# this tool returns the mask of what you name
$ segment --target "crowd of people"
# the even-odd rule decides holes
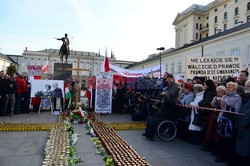
[[[163,79],[153,78],[140,78],[135,81],[131,81],[115,83],[113,90],[112,109],[112,113],[120,113],[127,112],[132,114],[132,120],[137,121],[147,121],[147,126],[143,135],[150,140],[153,140],[156,133],[156,128],[160,121],[168,119],[177,121],[178,135],[184,141],[188,141],[190,144],[199,145],[201,150],[211,152],[211,154],[216,156],[215,162],[225,162],[229,165],[236,165],[236,163],[243,165],[249,165],[250,151],[250,80],[248,80],[249,73],[242,70],[237,81],[230,77],[219,82],[215,80],[206,80],[201,77],[196,77],[184,83],[176,83],[173,75],[166,73]],[[207,109],[199,109],[202,107],[211,108],[211,110]],[[218,111],[213,111],[215,107]]]
[[[187,141],[192,144],[201,146],[200,150],[212,152],[210,153],[216,156],[215,162],[225,162],[232,166],[239,162],[243,165],[248,165],[250,161],[250,80],[248,80],[249,73],[246,71],[241,71],[238,81],[230,77],[219,82],[215,80],[206,80],[202,77],[195,77],[191,80],[181,83],[177,83],[172,74],[166,73],[163,78],[146,77],[135,79],[127,79],[127,81],[122,81],[114,82],[112,93],[112,113],[116,113],[121,114],[125,112],[132,114],[132,121],[146,121],[147,125],[143,136],[152,141],[156,134],[156,126],[163,120],[169,119],[177,122],[178,135],[183,141]],[[25,113],[29,113],[29,109],[31,98],[31,85],[27,78],[17,74],[10,76],[2,71],[0,73],[0,115],[2,116]],[[74,97],[74,89],[78,90],[81,87],[73,88],[77,86],[70,79],[66,81],[64,86],[70,90]],[[66,109],[69,105],[70,98],[65,98],[64,107]],[[89,99],[90,92],[84,88]],[[34,107],[40,105],[40,100],[38,104],[32,103]],[[200,109],[200,107],[211,108],[211,110],[207,109]],[[46,86],[47,90],[50,91],[51,86]],[[92,103],[94,108],[95,104],[93,99]],[[213,111],[214,108],[220,111]],[[92,92],[93,96],[96,93]]]
[[[9,76],[10,75],[4,73],[4,71],[0,71],[0,116],[4,116],[8,115],[11,116],[14,114],[18,114],[25,113],[29,114],[30,98],[31,89],[31,85],[27,77],[23,77],[17,73],[15,75]]]

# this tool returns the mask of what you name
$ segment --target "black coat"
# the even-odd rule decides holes
[[[206,107],[211,108],[211,103],[213,99],[216,95],[216,91],[215,89],[213,90],[209,90],[205,91],[203,98],[203,100],[201,100],[198,104],[198,106],[202,107]],[[208,115],[209,117],[211,111],[207,110],[198,110],[198,113],[202,115],[203,117],[208,118]]]

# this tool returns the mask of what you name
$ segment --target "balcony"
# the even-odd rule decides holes
[[[200,31],[200,32],[204,32],[209,30],[209,27],[205,26],[203,26],[201,30]]]

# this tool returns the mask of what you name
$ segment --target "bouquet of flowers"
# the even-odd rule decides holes
[[[72,121],[76,121],[75,122],[77,121],[77,123],[80,122],[80,123],[84,123],[84,114],[85,114],[83,110],[82,110],[80,106],[78,109],[72,111],[71,114]]]

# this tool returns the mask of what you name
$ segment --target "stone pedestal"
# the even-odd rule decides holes
[[[55,63],[54,66],[54,80],[65,80],[71,77],[72,75],[72,71],[66,69],[68,68],[72,68],[72,64],[64,63]]]

